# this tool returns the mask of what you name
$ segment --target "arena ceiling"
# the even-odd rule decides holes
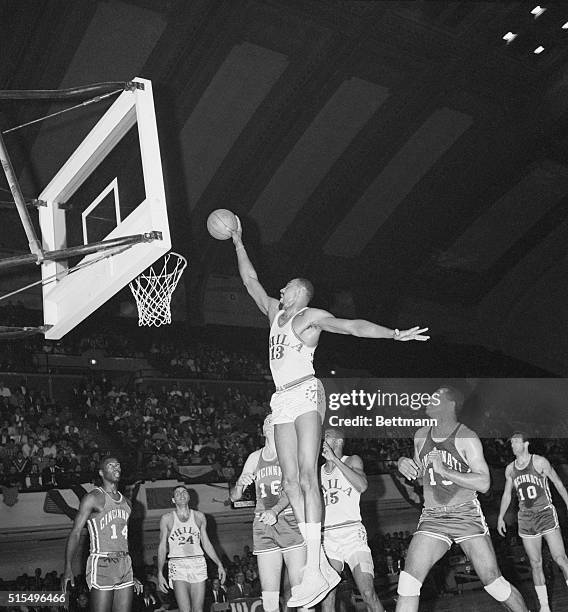
[[[401,325],[422,322],[449,339],[492,346],[561,374],[568,364],[568,259],[568,33],[567,3],[543,3],[547,10],[536,19],[526,2],[401,1],[201,0],[7,0],[0,5],[2,36],[1,89],[51,89],[141,76],[153,80],[175,248],[191,257],[190,294],[198,297],[209,274],[235,272],[234,257],[227,244],[213,241],[205,231],[205,217],[216,208],[231,208],[243,218],[251,255],[271,292],[295,274],[314,279],[328,308]],[[54,138],[52,125],[38,124],[12,140],[12,156],[28,193],[38,193],[54,172],[52,160],[72,149],[91,117],[65,121],[65,138]],[[3,204],[0,241],[3,254],[27,249],[15,212]],[[46,106],[5,104],[0,109],[2,125],[15,125],[42,114]],[[509,30],[519,35],[508,46],[502,38]]]

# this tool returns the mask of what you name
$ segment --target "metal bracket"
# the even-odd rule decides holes
[[[161,240],[163,239],[162,232],[153,230],[155,231],[148,232],[143,234],[145,243],[146,242],[150,242],[154,240]]]
[[[144,84],[139,82],[133,81],[129,81],[125,83],[124,90],[127,91],[141,90],[145,90],[145,88]]]
[[[36,208],[43,207],[47,207],[47,202],[43,200],[37,199],[32,199],[29,205],[33,206]]]

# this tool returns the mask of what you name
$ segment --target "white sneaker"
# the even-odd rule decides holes
[[[303,575],[302,582],[298,585],[292,588],[291,592],[292,594],[290,599],[287,603],[287,606],[292,608],[297,607],[311,607],[313,600],[321,601],[330,590],[328,583],[321,571],[315,568],[306,568]]]

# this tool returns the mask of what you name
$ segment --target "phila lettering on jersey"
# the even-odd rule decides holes
[[[200,542],[201,538],[200,530],[195,520],[194,511],[190,508],[188,519],[184,521],[180,520],[175,509],[173,512],[173,523],[172,528],[168,537],[168,558],[179,558],[199,556],[204,555]]]
[[[310,375],[314,375],[313,360],[314,352],[316,347],[309,347],[297,336],[293,329],[293,320],[306,309],[304,308],[297,313],[281,326],[280,321],[283,311],[279,312],[274,319],[270,330],[269,341],[269,361],[274,382],[277,387],[285,385]]]
[[[361,521],[360,508],[360,493],[356,489],[336,466],[333,466],[331,472],[326,472],[325,464],[321,466],[320,474],[321,476],[321,487],[323,492],[325,508],[324,529],[326,530]],[[344,462],[349,456],[343,456],[340,461]]]

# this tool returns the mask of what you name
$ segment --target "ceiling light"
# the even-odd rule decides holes
[[[544,51],[544,47],[542,46],[540,46],[536,48],[533,53],[536,54],[540,54]]]
[[[513,32],[508,31],[503,37],[503,40],[505,40],[507,44],[511,43],[518,35],[513,33]]]
[[[542,15],[546,10],[547,9],[540,6],[537,6],[531,10],[531,14],[533,14],[535,18],[535,19]]]

